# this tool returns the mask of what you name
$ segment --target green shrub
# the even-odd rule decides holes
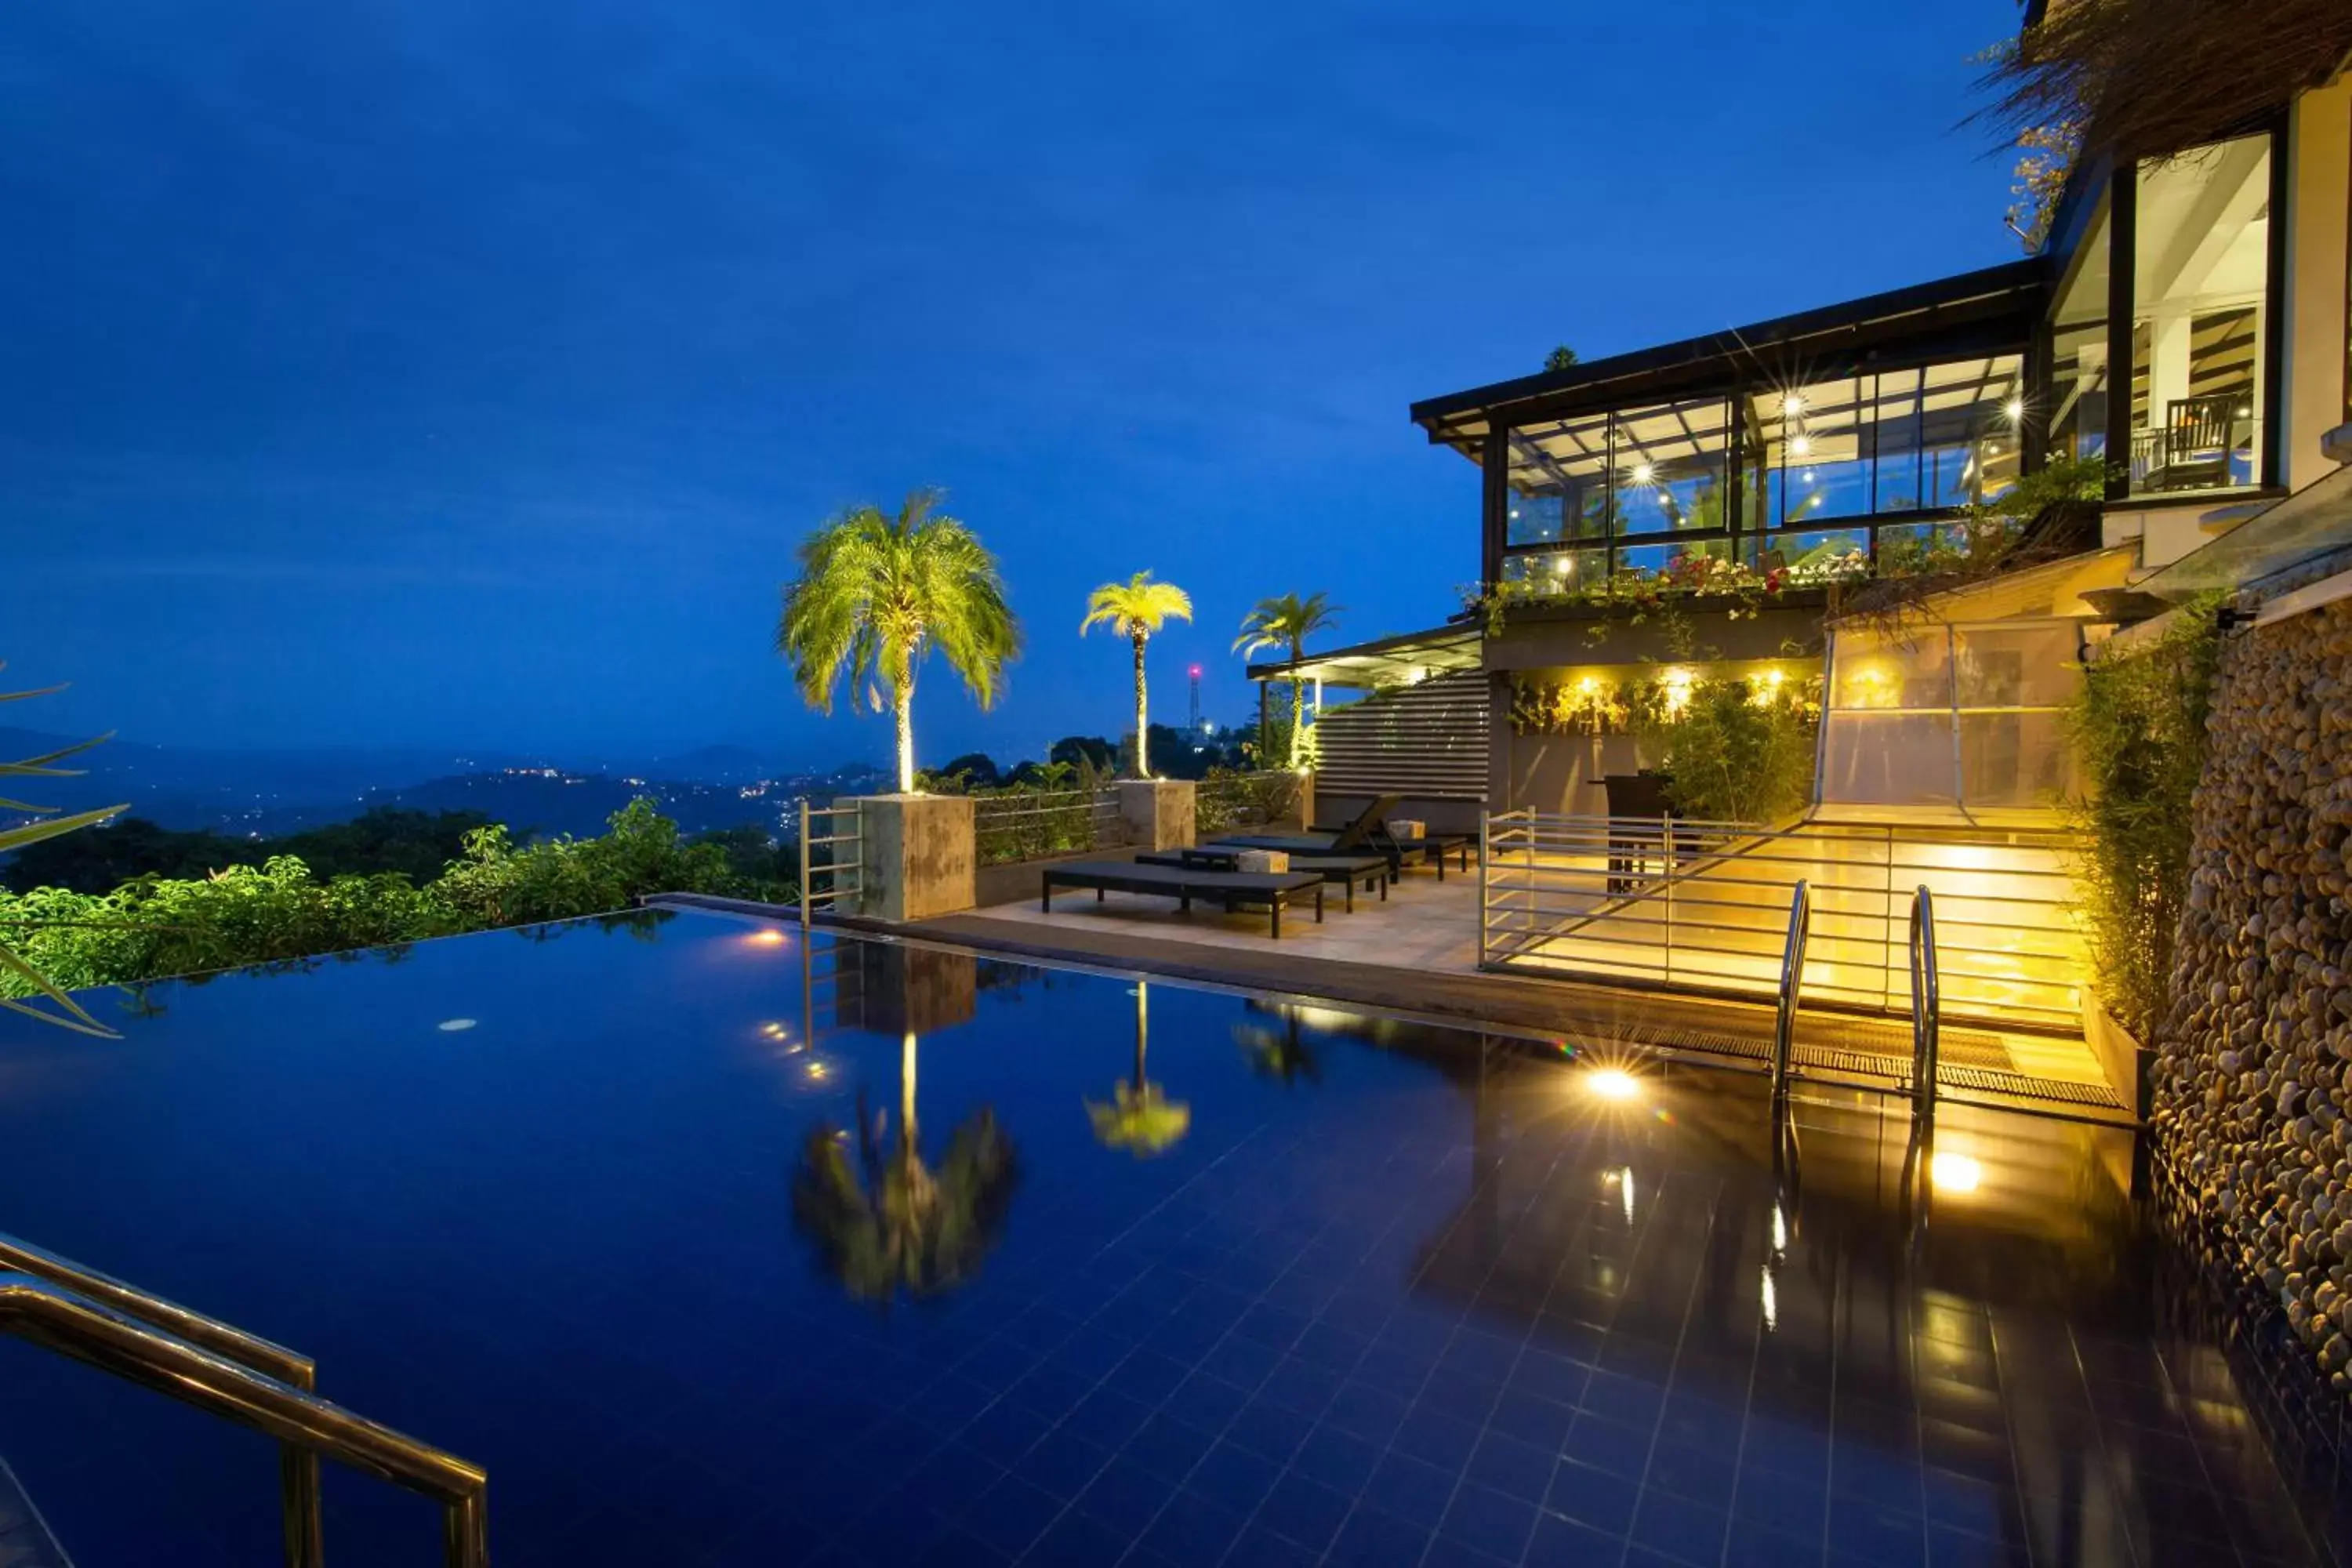
[[[2078,896],[2103,998],[2117,1018],[2143,1038],[2164,1013],[2175,938],[2189,885],[2193,795],[2209,750],[2206,727],[2219,655],[2218,598],[2188,605],[2164,636],[2144,647],[2091,663],[2065,719],[2085,793],[2070,805],[2070,816],[2084,841],[2076,869]]]
[[[0,921],[21,935],[17,950],[30,964],[67,989],[122,984],[404,942],[496,927],[564,920],[626,909],[643,896],[665,890],[785,899],[790,888],[739,875],[723,843],[682,841],[676,825],[642,797],[612,816],[608,834],[593,839],[561,838],[518,847],[503,826],[492,825],[467,834],[463,857],[422,888],[397,872],[317,879],[297,857],[274,856],[260,868],[238,866],[199,879],[140,878],[100,896],[49,888],[0,895]],[[30,984],[15,975],[0,975],[0,994],[27,995]]]
[[[1812,795],[1818,712],[1801,690],[1738,679],[1696,681],[1680,700],[1669,702],[1662,687],[1644,687],[1629,704],[1631,724],[1661,771],[1669,775],[1666,796],[1679,814],[1696,820],[1762,824],[1777,821],[1802,809]]]

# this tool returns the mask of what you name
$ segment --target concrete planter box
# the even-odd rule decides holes
[[[893,795],[858,798],[862,867],[860,914],[894,923],[967,910],[975,905],[976,847],[974,802],[970,797],[920,795]]]
[[[2082,987],[2084,1037],[2085,1041],[2126,1110],[2143,1122],[2149,1113],[2152,1100],[2151,1082],[2154,1052],[2110,1014],[2094,986]]]

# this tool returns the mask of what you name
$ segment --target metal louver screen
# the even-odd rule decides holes
[[[1487,677],[1481,671],[1464,671],[1378,692],[1359,701],[1327,710],[1315,729],[1319,751],[1318,791],[1332,795],[1395,793],[1412,797],[1484,800],[1487,787],[1489,721]]]

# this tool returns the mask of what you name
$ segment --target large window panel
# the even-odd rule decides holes
[[[2133,283],[2130,485],[2134,494],[2251,486],[2259,481],[2263,400],[2270,245],[2271,138],[2265,133],[2217,143],[2137,168]]]
[[[1609,498],[1609,416],[1604,413],[1520,427],[1510,432],[1506,544],[1512,547],[1549,544],[1570,540],[1606,537]]]
[[[1768,527],[1790,528],[1827,519],[1866,514],[1870,509],[1872,454],[1864,411],[1871,377],[1813,382],[1769,391],[1749,400],[1764,444]]]
[[[1728,490],[1729,405],[1727,399],[1713,398],[1620,411],[1612,420],[1612,450],[1616,487],[1616,515],[1622,533],[1637,535],[1666,531],[1721,531],[1729,528]]]
[[[2021,361],[2015,356],[1992,356],[1982,360],[1931,366],[1922,374],[1919,424],[1921,491],[1927,507],[1959,508],[1998,496],[2015,482],[2019,470],[2024,407]]]

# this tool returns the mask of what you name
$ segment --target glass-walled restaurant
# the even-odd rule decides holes
[[[1703,563],[1730,562],[1798,587],[1917,569],[1962,546],[1959,520],[2053,457],[2104,461],[2110,504],[2274,489],[2281,480],[2275,426],[2284,288],[2284,180],[2274,129],[2084,179],[2059,215],[2049,250],[2033,259],[1416,405],[1415,421],[1486,468],[1484,577],[1564,595],[1609,578],[1709,570]]]
[[[1507,490],[1501,569],[1504,579],[1566,588],[1611,572],[1666,573],[1689,555],[1735,561],[1795,585],[1827,582],[1876,563],[1885,570],[1927,555],[1956,509],[2000,494],[2018,476],[2025,411],[2022,354],[2009,352],[1906,368],[1783,383],[1730,394],[1519,423],[1507,430]]]

